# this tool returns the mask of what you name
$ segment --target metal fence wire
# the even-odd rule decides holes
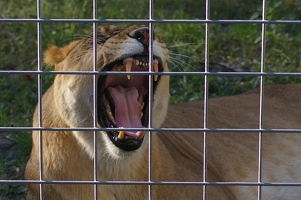
[[[280,186],[296,186],[301,187],[301,183],[281,182],[262,182],[261,162],[262,152],[262,134],[267,132],[270,133],[296,133],[301,132],[301,129],[266,129],[263,127],[264,93],[264,78],[268,76],[300,76],[300,73],[280,72],[265,72],[266,32],[266,26],[269,24],[301,24],[301,20],[266,20],[266,0],[262,0],[262,19],[258,20],[212,20],[210,17],[210,0],[206,0],[206,15],[205,19],[195,19],[191,20],[187,19],[155,19],[153,15],[154,5],[153,1],[149,0],[149,19],[99,19],[97,15],[97,1],[93,0],[93,18],[89,19],[45,19],[41,17],[41,0],[37,0],[37,19],[22,19],[0,18],[0,24],[5,22],[16,23],[33,23],[37,25],[37,55],[38,64],[37,69],[33,71],[9,70],[1,70],[0,75],[23,74],[29,74],[38,76],[38,88],[37,86],[38,99],[39,127],[0,127],[0,131],[40,131],[39,180],[0,180],[0,184],[39,184],[40,188],[40,199],[44,199],[43,188],[44,184],[90,184],[94,185],[94,199],[103,199],[97,195],[98,185],[149,185],[149,199],[152,199],[152,186],[157,185],[199,185],[203,186],[203,195],[202,199],[206,200],[206,188],[209,186],[225,186],[229,185],[242,186],[252,186],[257,187],[257,200],[263,199],[261,195],[261,186],[275,187]],[[166,132],[201,132],[204,143],[200,148],[203,148],[203,162],[201,167],[203,167],[203,174],[202,181],[198,182],[169,181],[163,182],[156,182],[152,180],[152,173],[155,167],[150,164],[149,167],[148,181],[122,181],[98,180],[97,161],[94,159],[94,176],[92,181],[73,181],[45,180],[43,176],[44,166],[42,165],[43,161],[43,132],[48,130],[53,131],[65,130],[80,131],[94,131],[94,149],[97,148],[96,132],[108,130],[121,130],[117,128],[99,128],[97,125],[97,119],[95,118],[93,127],[75,128],[65,128],[43,127],[42,114],[42,75],[57,74],[84,74],[93,76],[94,94],[97,92],[97,76],[105,73],[97,71],[97,28],[99,24],[109,24],[113,23],[147,23],[150,32],[153,32],[153,28],[155,24],[182,23],[192,23],[205,25],[205,40],[204,57],[200,56],[200,60],[205,60],[204,65],[204,71],[200,70],[197,72],[161,72],[154,73],[151,68],[149,72],[143,72],[151,77],[155,74],[159,75],[182,76],[204,76],[204,93],[203,128],[152,128],[152,106],[149,106],[149,126],[142,129],[151,133],[154,131],[163,133]],[[210,128],[208,125],[208,107],[209,85],[208,80],[210,76],[255,76],[260,78],[259,112],[258,127],[252,129],[247,127],[242,129],[228,128]],[[239,132],[258,133],[258,171],[257,181],[253,182],[208,182],[206,175],[207,173],[207,132],[215,132],[223,134],[225,132]],[[261,47],[260,72],[211,72],[209,69],[209,46],[210,26],[213,24],[256,24],[261,25]],[[42,25],[45,23],[93,23],[93,33],[94,71],[44,71],[42,67]],[[152,163],[152,140],[149,136],[149,163]],[[151,58],[153,53],[152,43],[153,37],[150,33],[149,57]],[[94,95],[94,106],[93,108],[94,116],[97,116],[97,95]],[[149,91],[153,91],[153,82],[149,80]],[[149,105],[152,105],[152,92],[149,93]],[[149,59],[149,66],[152,66],[152,59]],[[97,158],[97,151],[94,151],[94,157]]]

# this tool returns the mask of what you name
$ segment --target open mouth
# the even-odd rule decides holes
[[[113,74],[100,76],[98,80],[98,122],[101,127],[112,128],[143,128],[148,126],[148,104],[149,84],[148,75],[130,75],[123,73],[117,75]],[[129,151],[135,150],[139,148],[143,141],[145,133],[144,131],[106,131],[108,136],[114,145],[124,150]],[[129,72],[134,71],[149,72],[149,57],[145,55],[135,55],[110,64],[105,67],[103,71],[112,71]],[[160,63],[160,59],[154,56],[153,61],[153,72],[159,72],[163,71]],[[153,75],[153,90],[155,90],[157,83],[160,78],[158,75]]]

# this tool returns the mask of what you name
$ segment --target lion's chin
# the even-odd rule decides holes
[[[144,132],[139,135],[141,135],[140,138],[130,137],[126,136],[122,136],[124,137],[123,139],[119,139],[121,134],[125,134],[124,131],[119,131],[119,133],[117,137],[113,133],[109,132],[107,132],[107,135],[111,141],[116,147],[121,149],[124,151],[132,151],[136,150],[140,148],[143,142],[144,138]]]
[[[98,158],[98,162],[103,163],[107,162],[109,160],[107,159],[118,160],[123,159],[134,158],[139,155],[140,155],[143,150],[147,147],[148,143],[148,134],[145,134],[144,139],[139,148],[138,148],[134,151],[127,151],[119,147],[112,143],[111,139],[108,136],[106,132],[100,131],[102,132],[97,132],[96,143],[97,150],[96,154]],[[94,159],[95,155],[94,135],[93,132],[81,131],[73,131],[73,134],[80,145],[82,149],[86,150],[85,151],[91,159]]]
[[[124,150],[125,149],[119,147],[112,143],[111,139],[106,135],[108,134],[104,133],[103,136],[105,143],[106,148],[106,152],[111,158],[116,159],[127,159],[131,158],[132,159],[140,155],[141,155],[141,151],[144,151],[147,146],[148,140],[148,136],[147,134],[145,135],[143,140],[140,144],[139,148],[135,149],[137,150],[130,151]]]

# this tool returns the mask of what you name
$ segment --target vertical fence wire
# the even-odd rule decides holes
[[[149,55],[148,54],[149,60],[149,72],[153,72],[153,24],[151,21],[153,18],[153,0],[149,0],[149,19],[150,21],[148,25],[149,31],[149,47],[148,51]],[[153,96],[153,75],[149,75],[148,78],[149,82],[148,111],[148,117],[149,121],[148,128],[152,128],[153,126],[152,114]],[[149,131],[149,157],[148,163],[149,161],[148,170],[148,182],[151,183],[152,181],[152,131]],[[152,198],[152,186],[153,185],[149,184],[148,189],[148,199],[151,200]]]
[[[93,127],[97,129],[97,82],[97,78],[96,74],[93,74]],[[96,182],[98,178],[97,179],[98,174],[97,167],[98,162],[97,147],[97,131],[95,130],[93,131],[94,151],[93,170],[93,180]],[[93,22],[93,71],[96,72],[97,70],[97,22]],[[96,20],[97,18],[97,0],[93,0],[93,19]],[[93,184],[94,193],[94,199],[97,200],[98,198],[98,188],[96,183]]]
[[[204,80],[204,98],[203,125],[205,130],[208,126],[208,109],[209,83],[209,79],[208,75],[205,75]],[[207,182],[207,132],[203,132],[203,183]],[[207,22],[205,25],[205,73],[210,71],[209,70],[209,25]],[[205,10],[206,14],[206,20],[210,20],[210,0],[206,0],[206,6]],[[206,200],[206,189],[207,187],[204,183],[203,188],[203,200]]]
[[[260,85],[259,104],[259,130],[263,128],[264,100],[264,77],[260,75]],[[265,56],[266,28],[266,24],[262,23],[264,24],[261,24],[261,55],[260,72],[263,73],[265,72]],[[262,139],[263,133],[259,131],[258,136],[258,183],[261,183],[262,181]],[[262,0],[262,20],[266,20],[266,0]],[[257,189],[258,193],[257,192],[258,200],[261,200],[262,196],[262,187],[260,184]]]
[[[41,28],[42,24],[39,22],[36,23],[37,27],[37,71],[40,72],[42,71],[42,43]],[[41,73],[37,75],[38,80],[37,84],[38,84],[38,123],[39,128],[43,127],[42,116],[43,116],[42,109],[42,78]],[[44,178],[43,177],[43,131],[39,130],[39,157],[39,177],[41,182],[42,182]],[[37,0],[37,19],[41,19],[41,0]],[[39,184],[40,192],[40,200],[43,200],[43,184]]]

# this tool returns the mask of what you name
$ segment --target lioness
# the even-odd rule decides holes
[[[97,131],[97,172],[99,181],[149,181],[149,134],[139,130],[139,128],[148,127],[148,92],[149,75],[122,74],[97,75],[97,117],[93,113],[93,75],[57,75],[53,84],[42,98],[42,127],[63,128],[93,127],[95,117],[99,127],[111,127],[138,128],[137,131]],[[258,132],[208,132],[206,144],[207,182],[269,182],[292,183],[301,182],[301,137],[299,133],[262,133],[261,180],[258,180],[259,136]],[[202,132],[158,132],[152,134],[152,166],[151,181],[158,182],[178,181],[183,182],[203,182],[203,153],[204,145]],[[42,131],[43,157],[43,180],[93,181],[94,137],[93,131]],[[123,29],[115,26],[103,26],[98,29],[97,37],[97,66],[99,71],[149,71],[148,51],[149,31],[146,27],[132,26]],[[169,77],[165,75],[153,75],[152,127],[203,128],[203,102],[184,103],[167,107],[169,95]],[[241,95],[212,99],[208,102],[208,124],[210,128],[259,128],[259,96],[258,89]],[[265,88],[264,99],[263,128],[301,128],[300,112],[301,108],[301,85],[276,85]],[[93,71],[93,36],[89,36],[60,48],[51,44],[45,54],[45,62],[49,65],[55,65],[55,70],[66,71]],[[135,200],[148,199],[149,189],[147,184],[138,185],[98,184],[97,189],[99,199],[110,200]],[[45,199],[93,199],[94,184],[47,184],[43,185],[43,194]],[[257,185],[228,185],[218,184],[205,187],[207,199],[213,200],[232,199],[247,200],[257,199],[258,189]],[[155,185],[150,188],[152,199],[203,199],[203,185]],[[262,186],[260,194],[263,200],[274,199],[301,199],[301,188],[280,186],[276,187]],[[159,72],[167,72],[168,51],[164,43],[154,34],[153,49],[153,70]],[[39,133],[34,130],[32,152],[26,168],[25,178],[29,180],[39,180]],[[28,199],[39,199],[40,189],[38,184],[28,184]],[[38,109],[35,110],[33,126],[38,127]]]

